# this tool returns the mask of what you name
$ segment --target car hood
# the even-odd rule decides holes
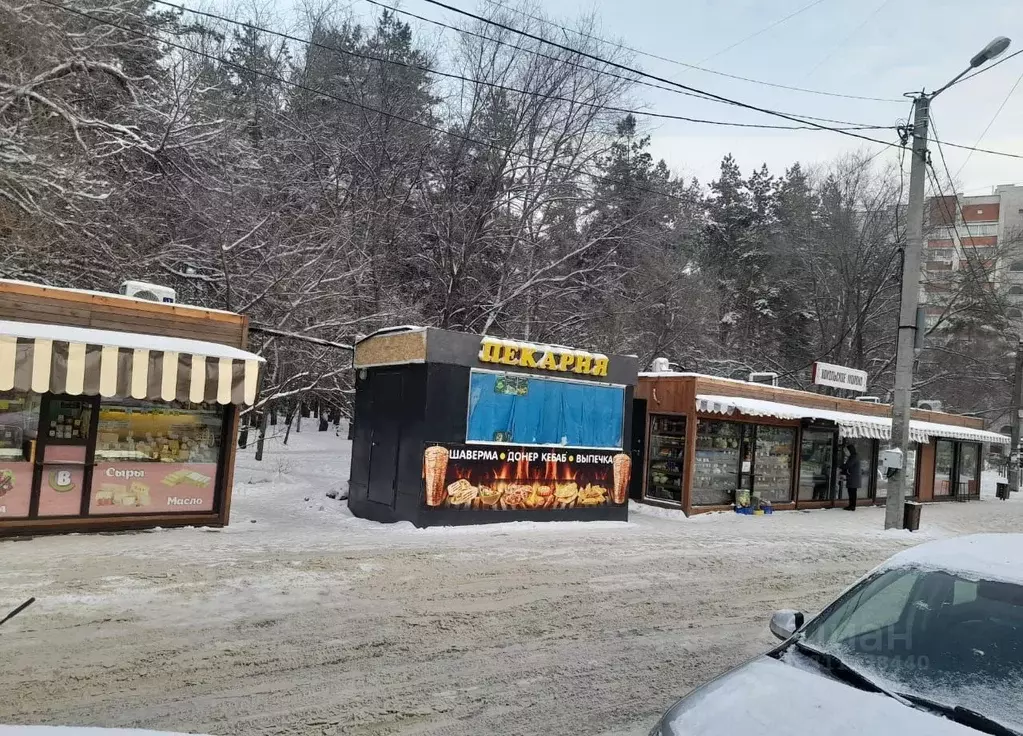
[[[104,728],[96,727],[0,725],[0,736],[187,736],[183,734],[135,729]]]
[[[686,696],[668,711],[662,719],[662,736],[734,736],[738,734],[761,734],[765,736],[804,736],[811,733],[817,736],[880,736],[925,733],[929,736],[977,736],[977,731],[944,718],[906,706],[887,696],[858,689],[826,676],[764,656],[731,671]]]

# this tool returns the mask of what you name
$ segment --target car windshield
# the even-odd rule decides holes
[[[1016,730],[1023,729],[1023,701],[1018,694],[1023,690],[1023,586],[1007,582],[967,579],[951,573],[910,568],[884,570],[854,587],[808,625],[800,639],[808,646],[834,656],[890,691],[976,711]]]

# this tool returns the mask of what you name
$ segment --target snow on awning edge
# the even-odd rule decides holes
[[[696,395],[696,407],[698,411],[729,416],[737,412],[754,417],[770,417],[780,419],[816,419],[835,422],[838,426],[841,436],[850,439],[867,439],[890,440],[892,419],[881,417],[805,407],[758,399],[709,395]],[[910,427],[910,441],[927,444],[934,438],[946,438],[1002,445],[1009,444],[1009,438],[996,433],[966,427],[911,420]]]

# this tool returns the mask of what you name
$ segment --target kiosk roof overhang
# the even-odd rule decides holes
[[[256,354],[222,344],[189,339],[48,324],[0,320],[0,389],[76,395],[98,395],[108,398],[129,398],[198,403],[215,401],[221,404],[252,404],[255,400],[262,358]]]
[[[861,438],[890,440],[892,420],[888,417],[873,416],[793,405],[759,399],[699,394],[696,398],[698,411],[726,415],[740,413],[746,416],[796,420],[807,419],[832,422],[838,425],[841,436],[852,439]],[[947,438],[1002,445],[1010,444],[1009,438],[997,433],[966,427],[911,420],[910,427],[910,440],[927,444],[932,438]]]

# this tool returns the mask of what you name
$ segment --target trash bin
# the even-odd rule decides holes
[[[910,501],[905,503],[904,508],[904,529],[915,532],[919,530],[921,514],[922,503]]]
[[[1010,496],[1009,484],[1006,482],[998,482],[996,485],[996,498],[1003,500],[1008,500]]]

